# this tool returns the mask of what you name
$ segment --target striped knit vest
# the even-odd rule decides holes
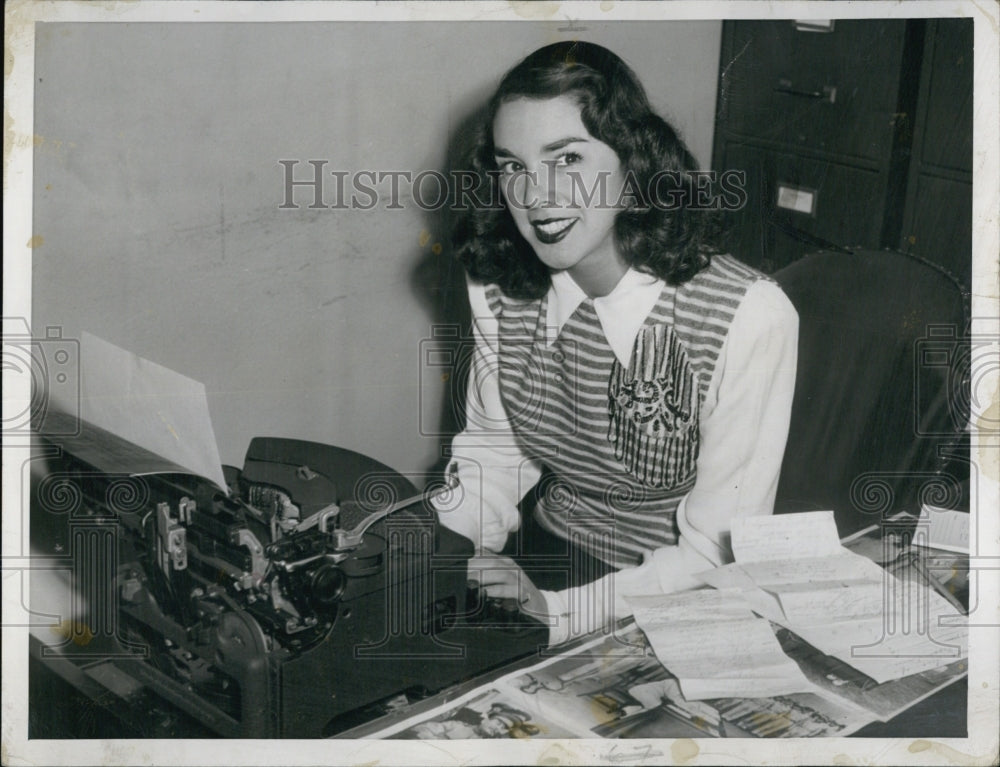
[[[485,289],[488,302],[499,323],[499,373],[501,398],[517,440],[526,454],[540,461],[545,470],[537,492],[536,516],[542,527],[573,542],[592,555],[619,568],[640,563],[647,552],[677,543],[676,509],[694,485],[699,445],[699,415],[732,319],[750,284],[764,276],[729,256],[716,256],[708,267],[682,286],[666,286],[636,336],[628,367],[621,365],[607,342],[591,298],[585,299],[564,325],[554,343],[548,346],[546,333],[547,297],[529,301],[508,298],[493,284]]]

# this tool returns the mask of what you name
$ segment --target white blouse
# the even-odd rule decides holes
[[[622,569],[591,584],[556,592],[542,591],[548,606],[551,644],[557,644],[632,614],[626,596],[657,594],[702,586],[695,574],[730,561],[729,533],[734,517],[772,514],[789,423],[797,359],[798,317],[789,300],[775,283],[758,279],[748,289],[734,317],[700,411],[700,447],[695,485],[677,508],[678,545],[655,549],[640,566]],[[521,521],[517,503],[538,481],[543,466],[520,450],[500,398],[498,371],[498,322],[487,302],[484,286],[469,280],[469,296],[474,322],[475,353],[469,380],[465,429],[452,440],[453,469],[461,484],[460,502],[437,506],[440,523],[472,540],[478,551],[499,552]],[[664,289],[663,281],[630,268],[610,294],[594,299],[594,307],[608,342],[619,361],[627,367],[636,335]],[[566,272],[554,273],[548,297],[547,339],[550,344],[586,295]]]

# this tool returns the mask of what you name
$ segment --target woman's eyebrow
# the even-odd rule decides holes
[[[548,144],[543,147],[543,152],[552,152],[561,149],[570,144],[575,143],[587,142],[587,138],[573,137],[567,137]]]
[[[548,153],[556,151],[574,143],[587,143],[588,139],[574,136],[570,136],[552,142],[542,147],[543,152]],[[495,157],[518,158],[517,154],[510,150],[497,146],[493,148]]]

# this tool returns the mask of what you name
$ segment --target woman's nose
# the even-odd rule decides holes
[[[526,209],[536,209],[546,205],[554,205],[555,187],[554,168],[543,163],[538,166],[524,172],[521,201]]]
[[[515,196],[522,209],[529,210],[539,207],[541,203],[537,171],[526,169],[514,179],[516,192]]]

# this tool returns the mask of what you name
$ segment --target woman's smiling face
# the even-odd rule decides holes
[[[500,182],[507,206],[521,234],[532,247],[540,260],[553,271],[567,270],[581,288],[593,296],[605,295],[613,289],[627,269],[615,241],[614,222],[619,211],[625,177],[621,162],[613,149],[590,134],[582,122],[580,107],[570,95],[546,99],[519,98],[505,102],[500,106],[493,123],[495,161],[501,173]]]

